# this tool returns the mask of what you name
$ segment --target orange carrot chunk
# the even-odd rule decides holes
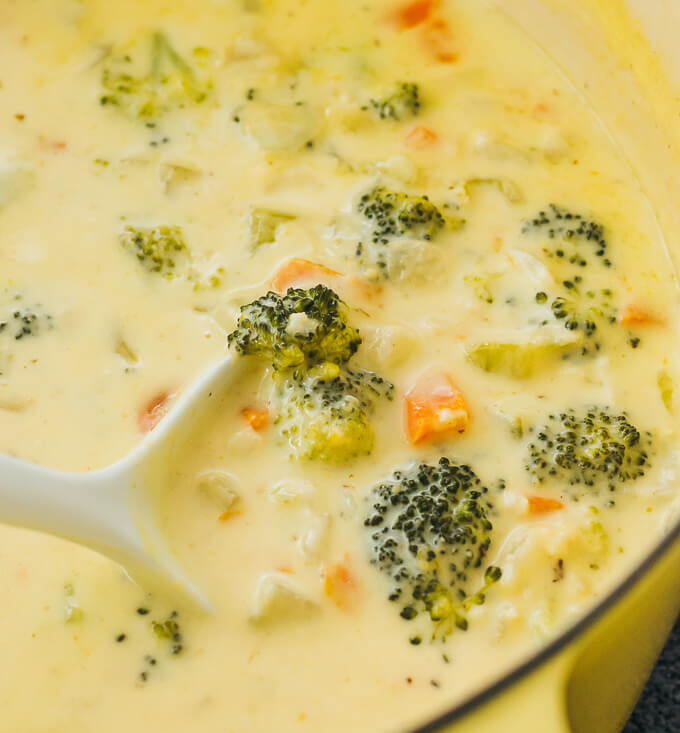
[[[242,512],[238,510],[229,510],[220,514],[218,518],[220,522],[226,522],[237,517],[241,515]]]
[[[391,17],[397,27],[401,30],[412,28],[426,21],[436,6],[435,0],[413,0],[404,4],[395,9]]]
[[[448,375],[444,373],[432,373],[421,377],[405,396],[406,427],[409,440],[414,446],[429,438],[455,432],[464,432],[469,421],[469,411],[462,393],[457,389]]]
[[[266,408],[248,407],[244,407],[241,411],[241,415],[255,432],[261,432],[268,426],[269,420],[269,413]]]
[[[648,311],[641,307],[635,304],[627,304],[621,312],[619,320],[622,325],[629,326],[646,325],[656,323],[658,323],[658,319]]]
[[[324,568],[323,573],[323,592],[340,608],[345,609],[351,605],[353,597],[356,593],[358,586],[357,580],[349,568],[349,558],[346,556],[343,562]]]
[[[171,396],[168,392],[161,392],[157,394],[142,407],[138,414],[138,427],[141,433],[147,433],[154,429],[156,426],[169,410],[169,404]]]
[[[561,501],[551,498],[534,495],[527,496],[529,509],[529,513],[535,515],[540,514],[544,514],[563,509],[564,505]]]
[[[321,283],[327,284],[337,278],[343,278],[342,274],[320,264],[301,258],[293,258],[286,261],[276,270],[270,282],[270,286],[274,291],[282,293],[291,287],[311,286]]]
[[[39,136],[39,141],[40,147],[44,150],[52,152],[61,152],[67,149],[67,143],[63,140],[47,138],[46,139],[43,135]]]
[[[441,18],[435,18],[424,27],[422,31],[422,37],[424,45],[428,52],[434,60],[440,63],[454,63],[458,60],[459,55],[455,49],[453,35],[447,22]]]
[[[550,109],[548,105],[544,102],[540,102],[535,104],[532,110],[532,117],[537,120],[542,120],[546,118],[550,113]]]
[[[411,128],[403,139],[408,146],[418,150],[426,149],[434,144],[438,141],[438,135],[432,130],[424,126],[418,125]]]

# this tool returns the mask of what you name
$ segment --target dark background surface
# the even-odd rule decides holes
[[[679,619],[657,665],[652,674],[639,702],[622,733],[680,733],[680,619]]]

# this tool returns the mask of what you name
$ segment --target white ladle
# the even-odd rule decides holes
[[[197,421],[210,404],[215,404],[236,371],[233,357],[227,358],[208,370],[184,391],[161,422],[124,458],[105,468],[87,473],[75,473],[53,470],[6,455],[0,455],[0,521],[62,537],[95,550],[119,563],[135,578],[146,582],[162,580],[183,591],[207,610],[211,610],[211,603],[186,575],[170,551],[158,527],[157,514],[158,500],[164,488],[177,449],[185,444]]]

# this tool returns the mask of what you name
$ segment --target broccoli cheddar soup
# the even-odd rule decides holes
[[[0,651],[0,728],[21,733],[109,732],[402,731],[426,721],[508,670],[566,628],[616,584],[678,515],[678,291],[651,206],[610,134],[547,57],[496,8],[473,0],[143,0],[0,0],[0,451],[51,467],[85,473],[117,461],[155,427],[201,371],[232,353],[235,378],[173,457],[156,507],[164,537],[178,561],[214,605],[214,613],[134,583],[114,562],[60,539],[0,526]]]

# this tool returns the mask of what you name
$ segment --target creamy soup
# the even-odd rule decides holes
[[[214,605],[214,614],[136,584],[113,562],[62,540],[1,526],[0,727],[28,733],[79,731],[398,731],[434,717],[538,649],[601,599],[663,532],[677,511],[677,289],[652,208],[612,138],[549,59],[498,10],[474,0],[355,1],[225,0],[3,0],[0,9],[0,451],[56,468],[87,472],[116,461],[159,423],[178,395],[207,367],[231,352],[237,379],[173,458],[158,504],[161,527],[177,559]]]

